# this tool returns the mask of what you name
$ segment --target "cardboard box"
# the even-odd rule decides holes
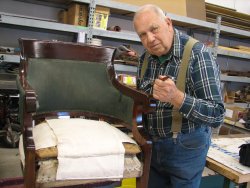
[[[88,12],[88,5],[86,4],[75,3],[71,3],[69,6],[68,11],[68,17],[67,15],[68,20],[68,24],[75,25],[83,26],[87,26]]]
[[[58,21],[59,23],[63,23],[67,24],[68,23],[67,19],[68,19],[67,11],[65,10],[60,10],[58,13]]]
[[[94,17],[93,23],[93,27],[95,28],[102,29],[106,30],[107,29],[109,14],[110,16],[110,9],[105,7],[97,6],[96,7]]]
[[[140,6],[147,4],[154,4],[158,6],[167,12],[183,16],[194,18],[206,21],[206,17],[205,0],[158,0],[154,1],[150,0],[113,0],[123,3],[125,3],[133,5]]]
[[[136,76],[128,75],[124,74],[120,74],[119,76],[118,74],[118,80],[122,83],[128,86],[134,87],[135,89],[136,85]]]
[[[231,106],[233,107],[226,107],[225,119],[227,119],[235,122],[239,120],[241,117],[242,119],[243,114],[247,111],[245,110],[247,109],[235,106]]]
[[[224,101],[226,103],[234,103],[235,101],[235,91],[227,91],[225,92]]]

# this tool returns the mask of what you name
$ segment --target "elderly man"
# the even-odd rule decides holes
[[[199,187],[208,149],[210,145],[211,127],[217,127],[222,123],[224,115],[224,107],[221,94],[219,68],[213,57],[204,44],[194,40],[189,36],[178,31],[172,24],[171,20],[159,7],[152,5],[143,5],[135,14],[133,22],[136,31],[146,51],[141,57],[138,69],[138,89],[142,90],[153,95],[156,102],[156,107],[154,112],[147,115],[143,120],[145,124],[145,128],[151,137],[153,142],[153,150],[150,173],[149,184],[149,188],[163,188],[167,187],[180,188],[197,188]],[[188,57],[183,58],[184,48],[189,49]],[[187,44],[189,40],[194,41],[191,46]],[[186,64],[186,70],[181,68]]]

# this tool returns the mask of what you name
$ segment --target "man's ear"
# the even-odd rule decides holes
[[[165,19],[165,23],[166,22],[168,26],[172,27],[172,20],[168,17],[166,15]]]

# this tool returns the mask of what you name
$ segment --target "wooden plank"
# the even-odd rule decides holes
[[[232,23],[224,22],[226,21],[221,21],[221,24],[225,26],[231,27],[244,30],[249,31],[250,31],[250,27],[246,27],[243,25],[237,25]],[[216,23],[216,19],[210,18],[207,17],[207,21],[209,22]]]
[[[250,20],[250,15],[242,13],[237,12],[234,10],[220,6],[211,4],[210,3],[206,3],[206,10],[212,10],[221,14],[224,14],[229,15],[234,17],[238,17],[238,18],[246,20]]]
[[[211,14],[211,17],[218,17],[216,16],[221,15],[223,17],[230,19],[231,18],[232,19],[239,20],[244,22],[249,23],[249,20],[244,19],[240,17],[237,17],[230,15],[219,12],[214,11],[212,10],[206,9],[206,13],[209,14],[207,13]]]
[[[241,53],[245,53],[250,54],[250,51],[245,51],[238,49],[237,49],[230,47],[218,46],[218,48],[219,48],[230,51]]]
[[[219,163],[216,161],[208,157],[207,156],[206,162],[206,166],[210,169],[215,171],[220,174],[237,183],[239,183],[240,177],[239,179],[240,175],[240,174],[227,167],[220,163]],[[249,179],[250,181],[250,176]]]
[[[250,47],[239,45],[235,46],[231,46],[234,48],[239,49],[241,50],[250,52]]]
[[[242,174],[235,171],[230,168],[227,167],[223,164],[219,163],[216,161],[208,157],[207,156],[206,165],[206,166],[212,170],[213,170],[224,176],[229,179],[236,183],[241,183],[250,182],[250,174]]]
[[[233,17],[228,15],[221,14],[213,11],[207,10],[206,13],[207,17],[214,18],[216,19],[217,16],[220,15],[222,16],[222,20],[230,23],[235,23],[233,24],[248,26],[249,28],[250,24],[249,20],[247,20],[241,19],[237,17]]]

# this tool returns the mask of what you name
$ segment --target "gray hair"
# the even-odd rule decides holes
[[[164,20],[166,17],[166,16],[163,10],[159,7],[155,5],[151,4],[147,4],[142,6],[141,6],[135,14],[133,20],[134,21],[138,15],[144,12],[151,11],[155,12],[158,16]]]

